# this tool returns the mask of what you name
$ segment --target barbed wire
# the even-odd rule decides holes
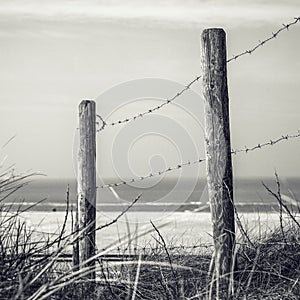
[[[136,120],[154,112],[173,102],[174,100],[190,89],[191,86],[201,78],[201,75],[199,75],[185,86],[185,87],[173,96],[173,97],[165,99],[165,101],[159,105],[145,111],[141,113],[139,113],[130,117],[113,122],[108,123],[99,115],[96,116],[100,119],[101,123],[102,121],[102,125],[101,127],[97,129],[97,132],[104,130],[106,126],[114,126],[120,124],[127,123],[127,122]]]
[[[283,135],[280,138],[273,140],[272,139],[267,142],[261,143],[256,145],[252,147],[248,147],[246,145],[244,149],[232,149],[232,154],[235,154],[243,152],[247,153],[254,150],[260,149],[266,146],[272,146],[284,140],[287,140],[300,137],[300,130],[298,130],[298,132],[299,133],[290,135],[291,134]]]
[[[150,246],[140,246],[136,245],[136,246],[122,248],[118,247],[114,250],[116,250],[121,253],[121,257],[123,252],[124,254],[124,251],[132,251],[137,252],[142,251],[146,253],[149,252],[155,253],[158,251],[163,251],[167,248],[169,250],[191,249],[204,248],[208,249],[213,247],[213,244],[207,243],[200,243],[202,244],[188,245],[178,245],[164,247],[163,245],[153,245],[152,247]],[[103,248],[102,251],[104,251],[107,249]]]
[[[292,26],[299,22],[300,21],[300,17],[296,17],[295,19],[294,17],[294,21],[287,24],[282,24],[283,26],[274,33],[271,34],[273,35],[269,37],[264,40],[258,42],[260,43],[258,44],[252,48],[241,53],[237,55],[233,55],[233,57],[226,61],[228,63],[239,58],[240,57],[248,54],[252,54],[253,52],[267,43],[273,39],[277,38],[278,34],[282,32],[283,31],[287,30]]]
[[[176,166],[170,167],[164,170],[156,172],[152,172],[147,175],[126,180],[114,183],[102,184],[104,185],[97,186],[97,188],[104,188],[117,187],[123,185],[127,185],[131,183],[139,182],[150,178],[152,177],[159,176],[166,173],[176,170],[183,168],[181,167],[189,166],[201,163],[207,160],[205,158],[201,158],[193,161],[187,161]],[[268,142],[260,143],[252,147],[249,147],[245,146],[245,148],[241,149],[232,149],[230,153],[235,155],[243,152],[247,153],[251,151],[257,150],[267,146],[272,146],[284,140],[286,140],[285,141],[290,139],[299,138],[300,136],[300,131],[299,129],[297,134],[291,134],[283,135],[279,138],[275,139],[270,139]]]
[[[98,121],[97,123],[100,127],[96,130],[99,132],[103,130],[108,126],[113,126],[126,123],[132,121],[134,121],[144,116],[152,113],[159,110],[165,106],[171,103],[180,96],[190,89],[193,84],[199,81],[202,76],[198,74],[198,76],[187,84],[186,84],[184,88],[172,97],[164,100],[166,101],[157,106],[151,108],[141,113],[126,118],[111,122],[106,122],[100,115],[96,115],[100,120],[102,124],[101,127]],[[245,51],[239,54],[235,55],[226,62],[229,63],[234,60],[236,60],[241,57],[247,54],[252,54],[256,50],[277,37],[282,31],[287,30],[294,25],[300,21],[300,17],[296,17],[293,21],[287,24],[282,24],[284,25],[269,37],[262,41],[259,41],[259,43],[251,49]]]
[[[131,183],[142,181],[146,179],[164,174],[172,171],[181,169],[182,167],[194,165],[202,162],[206,160],[201,158],[193,161],[187,161],[177,165],[173,167],[170,167],[166,169],[156,172],[152,172],[147,175],[130,179],[125,181],[121,181],[116,183],[103,184],[105,185],[98,186],[98,188],[104,188],[117,187],[121,185],[125,185]]]

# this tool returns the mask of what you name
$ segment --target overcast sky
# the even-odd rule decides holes
[[[39,171],[51,177],[74,177],[73,163],[76,146],[73,141],[77,123],[77,107],[82,99],[97,99],[97,113],[116,119],[122,116],[126,117],[157,104],[160,100],[138,101],[123,106],[121,93],[119,99],[103,100],[102,93],[124,82],[145,78],[155,78],[173,81],[175,87],[186,84],[200,73],[200,34],[203,29],[209,27],[223,27],[227,32],[228,57],[250,48],[282,26],[300,15],[300,5],[298,0],[280,1],[195,1],[164,0],[156,1],[89,1],[57,0],[53,1],[29,0],[1,0],[0,5],[0,78],[1,85],[0,104],[0,145],[5,144],[12,136],[17,135],[1,152],[1,159],[7,158],[5,164],[15,163],[18,171]],[[300,78],[300,25],[298,24],[249,56],[245,56],[228,65],[232,147],[237,148],[251,146],[288,133],[298,133],[300,112],[299,90]],[[98,142],[98,172],[105,177],[116,176],[119,161],[113,167],[111,160],[125,159],[132,168],[132,174],[143,176],[150,170],[176,164],[181,159],[197,160],[197,155],[204,156],[202,131],[190,120],[192,112],[201,124],[202,101],[199,95],[199,104],[192,99],[185,106],[185,98],[178,99],[178,103],[145,121],[144,125],[140,122],[134,125],[149,131],[144,137],[140,131],[131,136],[124,126],[112,131],[103,132]],[[276,168],[281,177],[299,176],[300,164],[298,157],[300,142],[295,139],[272,147],[234,157],[234,176],[272,176]],[[170,129],[159,132],[158,128],[151,129],[151,124],[170,124]],[[131,138],[127,145],[113,142],[122,135]],[[188,135],[172,139],[177,127]],[[201,83],[195,85],[195,92],[201,93]],[[191,150],[187,136],[196,150]],[[112,114],[117,105],[122,107]],[[157,98],[167,96],[154,94]],[[179,123],[172,125],[177,117]]]

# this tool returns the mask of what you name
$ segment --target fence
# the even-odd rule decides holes
[[[250,55],[265,44],[276,38],[281,33],[300,21],[299,17],[290,23],[283,26],[269,37],[252,48],[234,56],[226,60],[226,39],[225,32],[221,29],[208,29],[204,30],[201,37],[202,61],[202,70],[203,74],[198,76],[187,84],[184,88],[172,97],[166,100],[161,104],[133,116],[108,123],[100,115],[96,115],[95,102],[86,100],[81,102],[79,109],[80,127],[79,125],[80,137],[78,167],[78,193],[77,228],[84,229],[76,245],[74,252],[75,261],[77,265],[93,267],[96,261],[92,259],[95,254],[95,231],[100,228],[95,228],[96,204],[96,189],[114,187],[139,181],[206,161],[207,171],[207,179],[213,224],[214,252],[214,275],[216,279],[216,295],[221,286],[229,288],[229,275],[235,268],[234,263],[235,229],[232,178],[232,167],[231,156],[242,152],[247,153],[268,146],[272,146],[282,141],[300,137],[300,131],[294,134],[284,135],[278,138],[241,149],[231,149],[230,140],[229,117],[227,82],[227,64],[249,54]],[[184,162],[155,173],[150,173],[146,176],[133,178],[123,181],[96,186],[96,135],[110,126],[115,126],[136,120],[166,107],[189,89],[202,78],[205,103],[205,117],[206,121],[205,134],[206,157]],[[139,199],[139,195],[120,216],[105,226],[111,225]],[[96,273],[92,272],[88,275],[90,280],[95,278]]]

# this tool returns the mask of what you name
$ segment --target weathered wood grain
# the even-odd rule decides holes
[[[217,295],[221,284],[223,288],[229,287],[229,276],[225,275],[232,271],[233,258],[233,252],[235,241],[235,232],[233,198],[232,167],[230,137],[229,110],[229,103],[227,83],[226,48],[226,35],[223,29],[215,28],[204,30],[201,37],[201,61],[203,76],[203,94],[205,101],[205,137],[207,169],[207,178],[213,225],[213,233],[215,248],[215,274],[217,281]]]
[[[78,165],[78,180],[77,185],[78,201],[77,205],[78,223],[79,228],[84,230],[79,240],[79,264],[83,264],[88,259],[95,255],[95,239],[96,201],[96,114],[95,107],[96,105],[94,101],[84,100],[79,104],[79,142]],[[95,271],[86,276],[90,279],[95,279]],[[91,261],[87,265],[93,269],[95,266],[95,262]]]

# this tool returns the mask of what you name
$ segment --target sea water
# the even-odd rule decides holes
[[[112,189],[104,188],[98,187],[97,192],[97,207],[102,211],[118,211],[129,205],[139,194],[142,194],[140,199],[131,209],[131,211],[156,211],[161,212],[163,206],[163,211],[192,211],[208,204],[208,194],[206,180],[180,180],[180,185],[176,179],[174,180],[163,180],[152,186],[143,187],[128,185],[121,185]],[[75,206],[76,204],[76,179],[48,179],[40,178],[33,181],[17,191],[7,198],[4,203],[17,205],[21,203],[25,206],[34,205],[29,209],[32,211],[50,211],[65,210],[66,206],[67,192],[67,188],[69,185],[69,204]],[[234,202],[238,209],[243,209],[247,212],[257,211],[260,205],[266,211],[274,210],[278,205],[276,198],[269,193],[263,185],[264,184],[277,194],[277,185],[275,180],[270,178],[252,179],[247,178],[234,180]],[[295,200],[300,199],[300,178],[286,178],[280,183],[281,194]],[[115,181],[111,179],[110,183]]]

